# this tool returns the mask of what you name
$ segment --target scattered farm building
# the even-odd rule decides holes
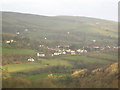
[[[56,52],[52,54],[55,56],[57,56],[61,54],[57,52]]]
[[[36,56],[41,57],[45,57],[45,54],[42,52],[36,54],[38,55]]]
[[[12,42],[10,41],[6,41],[7,44],[10,44]]]
[[[21,32],[16,32],[17,35],[21,34],[19,33]]]
[[[76,52],[72,50],[70,53],[72,54],[70,55],[75,55],[76,53]]]
[[[36,61],[32,58],[29,58],[28,60],[29,62],[33,62]]]
[[[10,44],[15,42],[17,41],[11,40],[5,42],[6,44]]]

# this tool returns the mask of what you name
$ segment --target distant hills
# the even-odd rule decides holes
[[[44,41],[46,40],[46,42],[58,42],[70,44],[83,44],[90,45],[93,43],[92,40],[96,40],[97,41],[96,44],[99,45],[117,45],[117,39],[118,35],[117,26],[117,22],[105,20],[93,18],[84,17],[76,16],[44,16],[40,15],[28,14],[12,12],[2,12],[2,21],[3,27],[2,25],[3,34],[6,35],[16,35],[16,32],[21,32],[19,33],[23,36],[25,36],[33,40]]]

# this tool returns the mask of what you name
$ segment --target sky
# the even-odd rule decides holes
[[[2,8],[0,10],[3,11],[10,11],[15,12],[28,13],[41,15],[50,16],[66,15],[71,16],[80,16],[91,17],[103,19],[110,20],[118,21],[118,1],[120,0],[0,0],[2,2],[1,4]]]

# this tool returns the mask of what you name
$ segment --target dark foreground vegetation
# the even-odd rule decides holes
[[[32,88],[117,88],[118,86],[118,72],[117,74],[118,70],[117,63],[115,63],[110,66],[102,68],[101,67],[99,71],[94,70],[90,71],[89,70],[85,72],[81,72],[76,75],[72,74],[65,74],[67,75],[59,74],[54,74],[54,75],[50,77],[43,75],[46,77],[40,77],[40,76],[39,74],[39,78],[29,78],[29,75],[28,75],[24,73],[23,72],[20,76],[20,73],[15,75],[16,76],[11,76],[7,73],[5,73],[7,78],[4,78],[3,81],[3,87],[6,88],[29,88],[27,87]]]

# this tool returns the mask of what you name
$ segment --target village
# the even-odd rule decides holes
[[[59,56],[64,56],[62,55],[67,56],[76,56],[85,55],[86,53],[95,51],[98,52],[106,50],[116,50],[119,48],[115,46],[104,46],[106,47],[100,46],[102,47],[98,46],[94,46],[96,45],[90,46],[82,46],[82,48],[78,48],[72,49],[71,50],[70,45],[59,45],[54,48],[50,48],[49,46],[41,45],[37,46],[41,49],[46,49],[50,51],[50,53],[45,54],[47,53],[43,52],[38,50],[36,54],[36,57],[43,58],[48,56],[52,57]],[[16,41],[14,40],[8,40],[6,41],[5,42],[5,43],[11,45],[9,44],[16,43]],[[36,60],[32,57],[29,57],[27,61],[29,62],[33,62]],[[94,44],[96,41],[97,40],[93,40]],[[19,34],[18,32],[17,34]]]
[[[87,53],[96,51],[99,52],[109,50],[117,50],[118,48],[118,46],[107,46],[109,45],[103,46],[97,45],[97,40],[93,39],[95,40],[91,40],[92,44],[93,45],[86,45],[84,40],[84,44],[80,46],[82,47],[81,48],[75,47],[74,49],[70,47],[73,45],[69,44],[64,44],[58,45],[54,47],[50,47],[47,45],[42,44],[38,45],[37,44],[38,50],[36,50],[37,54],[36,52],[36,57],[42,58],[50,56],[50,57],[61,56],[61,55],[68,56],[76,56],[85,55]],[[23,33],[22,33],[18,31],[16,33],[16,37],[23,39],[25,36],[24,32],[28,32],[30,31],[28,29],[24,29],[24,31]],[[4,42],[5,44],[9,44],[10,45],[14,43],[15,44],[16,42],[20,42],[12,39],[10,40],[5,40]],[[33,57],[29,57],[27,61],[32,62],[34,62],[35,61]],[[45,51],[44,53],[44,49],[48,50],[50,51],[46,53]],[[49,38],[46,37],[44,37],[44,41],[45,41]],[[66,32],[68,36],[69,34],[70,36],[70,32]],[[29,42],[28,45],[30,46]]]

